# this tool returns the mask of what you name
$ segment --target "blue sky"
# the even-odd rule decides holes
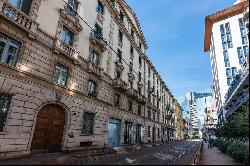
[[[228,7],[232,5],[236,0],[125,0],[135,12],[139,20],[143,32],[149,47],[147,54],[173,94],[174,94],[175,98],[182,102],[184,98],[184,94],[190,91],[205,92],[209,92],[212,82],[212,78],[210,64],[210,59],[208,53],[203,52],[205,17],[210,14]]]

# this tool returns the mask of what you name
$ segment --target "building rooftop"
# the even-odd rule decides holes
[[[214,23],[224,20],[231,17],[239,14],[244,12],[243,11],[250,5],[248,5],[248,1],[244,0],[238,0],[239,2],[232,6],[223,10],[217,12],[213,14],[209,15],[205,18],[205,33],[204,46],[204,50],[205,52],[210,51],[211,40],[212,28]]]

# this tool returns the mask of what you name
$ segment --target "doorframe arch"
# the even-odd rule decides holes
[[[54,105],[52,104],[59,106],[62,111],[64,112],[65,116],[65,120],[63,132],[61,144],[61,149],[62,151],[65,150],[66,146],[67,138],[68,138],[66,133],[68,133],[69,127],[68,127],[70,123],[71,118],[71,114],[70,110],[64,103],[60,102],[45,102],[39,106],[35,112],[34,121],[33,121],[31,133],[28,145],[28,153],[30,156],[31,152],[31,148],[34,135],[36,125],[37,121],[37,118],[40,111],[45,107],[49,105]]]

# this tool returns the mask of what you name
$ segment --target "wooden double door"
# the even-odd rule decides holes
[[[50,153],[57,152],[61,150],[62,139],[64,130],[65,120],[65,114],[61,107],[57,105],[52,104],[44,107],[40,110],[37,116],[36,124],[32,142],[31,149],[31,154],[44,153]]]

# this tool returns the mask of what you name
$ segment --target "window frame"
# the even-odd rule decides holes
[[[18,61],[19,52],[21,48],[21,43],[1,33],[0,34],[0,42],[4,43],[6,45],[4,45],[2,54],[0,58],[0,63],[13,67],[16,67],[17,59]],[[16,49],[16,51],[13,55],[13,59],[11,63],[12,64],[7,63],[8,59],[9,59],[9,55],[10,47],[12,47]]]
[[[81,126],[82,124],[81,131],[81,135],[93,135],[94,133],[95,119],[95,113],[89,112],[84,112],[82,118],[82,122]],[[92,126],[91,124],[92,128],[91,126],[91,132],[86,132],[86,129],[84,132],[84,126],[85,128],[84,124],[85,122],[85,118],[88,118],[88,121],[91,117],[92,119],[91,118],[92,122]]]
[[[120,107],[120,100],[121,102],[120,98],[121,96],[115,93],[114,96],[114,103],[116,107]]]
[[[98,0],[96,11],[103,16],[104,16],[105,12],[105,8],[104,4],[100,1]]]
[[[96,97],[97,95],[97,83],[93,80],[89,80],[88,83],[88,95]],[[92,92],[90,88],[90,87],[93,88],[93,94]],[[91,84],[93,85],[90,85]]]
[[[67,86],[69,77],[70,73],[69,75],[70,71],[69,73],[69,68],[66,66],[60,63],[57,63],[54,68],[53,77],[53,82],[57,85],[66,87],[64,86]],[[66,74],[65,84],[64,85],[59,83],[58,84],[58,79],[56,82],[55,78],[56,80],[56,71],[57,67],[60,67],[61,70],[61,68],[66,69],[67,73],[66,72],[67,76]],[[60,71],[60,76],[62,74]]]

